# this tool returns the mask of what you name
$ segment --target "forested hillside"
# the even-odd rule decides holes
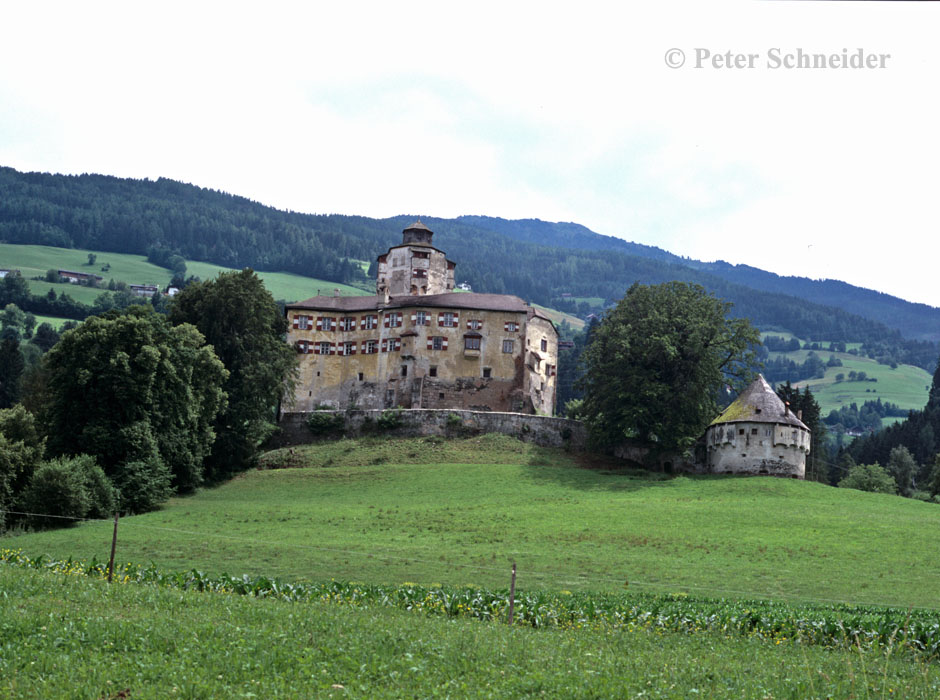
[[[401,230],[416,218],[413,214],[379,220],[355,216],[301,214],[276,210],[241,197],[167,180],[132,180],[99,175],[68,176],[21,172],[0,167],[0,242],[39,244],[151,255],[164,260],[170,254],[227,266],[286,271],[341,282],[361,280],[363,272],[355,260],[371,260],[399,241]],[[632,283],[657,283],[678,280],[696,283],[734,304],[734,314],[747,317],[763,328],[785,329],[804,337],[831,341],[854,341],[887,348],[894,360],[933,369],[937,350],[933,342],[904,341],[897,326],[793,296],[782,277],[780,290],[767,291],[737,283],[726,269],[720,274],[662,250],[595,234],[578,224],[514,221],[469,216],[451,220],[422,217],[435,232],[435,244],[457,262],[457,282],[469,282],[476,291],[516,294],[531,302],[575,312],[561,295],[617,301]],[[894,300],[893,305],[908,311],[891,315],[904,320],[904,328],[921,328],[917,335],[935,340],[937,310]]]

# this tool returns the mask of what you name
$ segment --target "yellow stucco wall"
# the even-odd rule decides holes
[[[300,374],[291,411],[307,411],[317,406],[379,408],[392,406],[442,408],[475,408],[479,410],[522,410],[552,415],[554,407],[555,381],[550,368],[557,365],[557,334],[550,322],[538,318],[526,319],[526,312],[512,312],[417,306],[387,311],[342,312],[308,309],[288,309],[290,345],[332,343],[335,355],[304,353],[299,355]],[[317,317],[335,318],[335,330],[317,330]],[[402,326],[385,328],[385,316],[401,313]],[[471,333],[479,336],[480,349],[465,349],[465,338]],[[449,327],[438,324],[442,313],[456,314],[456,326]],[[293,328],[297,316],[310,317],[310,329]],[[364,316],[376,315],[377,328],[362,328]],[[374,341],[378,352],[363,354],[363,342]],[[343,330],[342,318],[355,318],[355,330]],[[355,343],[355,355],[342,355],[343,343]],[[415,318],[420,310],[426,312],[428,325],[418,325]],[[446,339],[446,349],[433,349],[433,338]],[[382,352],[383,340],[387,347],[398,340],[401,349]],[[512,352],[504,352],[503,341],[512,341]],[[480,328],[468,329],[468,321],[479,321]],[[506,329],[509,323],[516,324],[516,331]],[[541,350],[543,339],[548,349]]]

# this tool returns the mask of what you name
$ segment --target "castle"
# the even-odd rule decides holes
[[[708,427],[705,434],[705,471],[713,473],[763,474],[804,479],[806,457],[810,450],[810,432],[799,416],[793,414],[762,376],[758,376]]]
[[[419,220],[404,230],[402,243],[379,256],[375,296],[317,296],[285,307],[289,323],[288,340],[301,355],[292,411],[309,411],[318,407],[378,409],[395,407],[503,411],[554,415],[559,334],[548,317],[516,296],[454,291],[456,264],[431,244],[433,232]]]

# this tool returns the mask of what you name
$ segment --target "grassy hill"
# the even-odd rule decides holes
[[[832,354],[842,362],[842,366],[826,368],[825,377],[795,382],[794,386],[801,388],[808,386],[821,406],[823,417],[832,410],[855,403],[860,406],[866,401],[880,399],[884,402],[891,402],[902,408],[921,410],[926,403],[932,378],[931,374],[922,368],[902,364],[893,369],[888,365],[880,364],[869,358],[849,353],[822,351],[814,351],[825,363]],[[770,354],[771,359],[783,356],[801,365],[811,351],[800,350],[784,353],[775,352]],[[865,372],[868,378],[878,381],[851,382],[847,380],[851,371]],[[839,374],[846,375],[842,382],[836,379]],[[853,349],[851,343],[846,349]]]
[[[0,243],[0,267],[19,269],[26,278],[44,275],[48,269],[68,269],[96,274],[104,277],[104,287],[109,279],[135,284],[157,284],[162,287],[168,284],[172,276],[171,271],[148,262],[145,256],[97,251],[69,249],[45,246],[4,244]],[[332,294],[335,287],[344,295],[363,295],[368,293],[357,287],[289,273],[275,272],[257,272],[275,298],[290,301],[297,301],[316,295],[318,288],[325,294]],[[46,294],[51,287],[58,293],[67,292],[72,298],[90,305],[103,290],[64,283],[58,285],[29,279],[31,291],[35,294]],[[187,276],[196,276],[202,279],[209,279],[232,268],[201,262],[187,261]],[[87,265],[88,252],[97,255],[95,266]],[[110,265],[108,272],[100,269],[106,264]]]
[[[833,488],[814,483],[767,478],[689,477],[666,479],[647,474],[613,471],[605,463],[580,461],[565,452],[532,447],[503,436],[490,435],[464,440],[376,438],[328,443],[269,454],[265,464],[293,467],[249,472],[223,486],[171,501],[164,510],[121,520],[118,558],[178,570],[261,574],[291,579],[328,579],[506,587],[510,560],[518,563],[520,589],[687,592],[699,595],[846,602],[907,606],[935,606],[940,596],[940,574],[935,555],[940,548],[940,506],[906,499]],[[111,523],[95,522],[64,530],[13,536],[3,546],[60,557],[107,558]]]

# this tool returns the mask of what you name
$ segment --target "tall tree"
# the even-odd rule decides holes
[[[200,333],[190,325],[172,326],[167,319],[146,307],[134,306],[122,314],[114,311],[103,317],[93,317],[67,334],[43,357],[44,389],[40,421],[47,433],[49,452],[54,455],[92,454],[121,491],[125,508],[144,509],[155,506],[171,481],[178,491],[190,491],[201,482],[203,461],[214,439],[212,423],[226,401],[221,387],[228,374]]]
[[[753,360],[751,348],[759,342],[759,334],[747,320],[727,318],[731,305],[707,293],[702,287],[679,282],[649,286],[634,284],[594,331],[593,339],[583,354],[586,371],[581,383],[585,390],[584,411],[593,440],[601,447],[612,447],[629,438],[658,444],[661,448],[672,450],[688,447],[700,434],[717,413],[715,398],[722,384],[735,379],[742,383],[747,377],[747,368]]]
[[[0,409],[9,408],[19,401],[21,381],[25,366],[25,362],[17,341],[5,337],[0,343]]]
[[[260,278],[250,268],[239,272],[223,273],[213,280],[190,284],[174,298],[169,316],[173,323],[190,323],[198,328],[212,346],[229,373],[224,388],[228,396],[227,408],[218,414],[214,425],[217,437],[207,464],[207,478],[219,479],[252,465],[260,445],[275,429],[276,412],[282,397],[289,394],[296,376],[296,355],[284,340],[288,324]]]
[[[829,483],[829,471],[825,464],[832,461],[829,454],[823,454],[826,443],[826,427],[821,415],[821,408],[808,386],[801,392],[787,381],[784,385],[778,387],[776,393],[784,402],[789,404],[791,411],[797,414],[810,431],[810,451],[806,463],[806,479]]]

